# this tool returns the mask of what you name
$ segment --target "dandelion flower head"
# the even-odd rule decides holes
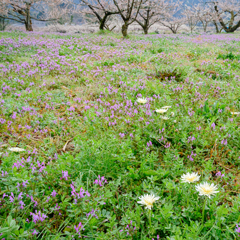
[[[143,98],[138,98],[137,101],[138,103],[142,103],[143,104],[147,103],[147,99]]]
[[[199,181],[199,179],[201,175],[199,175],[196,173],[186,173],[188,174],[183,174],[181,177],[181,181],[183,182],[192,183],[198,181]]]
[[[166,109],[160,108],[162,109],[156,109],[155,111],[158,113],[163,113],[167,112],[167,109]]]
[[[168,117],[160,116],[161,119],[165,120],[169,120],[169,118]]]
[[[8,148],[9,151],[16,152],[22,152],[26,150],[21,148],[15,147],[11,147],[13,148]]]
[[[196,186],[196,189],[199,193],[199,195],[207,196],[207,197],[211,198],[211,194],[212,195],[219,192],[220,191],[216,191],[217,189],[217,185],[216,187],[213,183],[211,184],[210,184],[206,182],[205,182],[203,183],[202,183]]]
[[[154,194],[149,195],[147,194],[143,196],[142,195],[139,199],[141,200],[137,202],[140,203],[138,204],[145,205],[146,208],[151,210],[153,206],[153,203],[158,200],[159,200],[159,197],[154,195]]]

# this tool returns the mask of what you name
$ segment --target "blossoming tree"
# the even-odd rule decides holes
[[[183,14],[185,17],[191,32],[191,34],[196,27],[199,22],[199,20],[197,14],[197,13],[193,7],[188,6],[187,5],[183,11]]]
[[[194,10],[196,12],[197,16],[197,17],[201,23],[203,27],[204,32],[207,32],[207,28],[210,23],[211,22],[212,22],[211,10],[208,5],[204,4],[205,3],[201,3],[197,5]]]
[[[234,32],[240,27],[240,1],[238,0],[221,0],[217,1],[209,2],[213,4],[213,8],[216,14],[216,16],[219,22],[222,27],[227,33]]]
[[[172,31],[172,33],[176,34],[180,28],[186,21],[185,17],[181,14],[182,8],[182,2],[178,1],[177,2],[168,0],[164,2],[165,7],[164,16],[163,18],[158,21],[163,25]]]
[[[136,22],[142,27],[145,34],[148,34],[148,31],[151,26],[156,23],[163,19],[163,15],[165,10],[165,1],[163,0],[147,0],[149,1],[145,1],[142,5],[138,15],[136,19]]]
[[[123,22],[122,29],[122,33],[125,38],[127,35],[129,25],[133,23],[136,19],[142,6],[143,2],[145,2],[145,0],[113,0],[114,5],[115,5],[119,12],[120,16],[124,23]]]
[[[101,30],[108,29],[107,22],[108,21],[110,16],[118,14],[119,12],[118,10],[111,0],[96,0],[98,1],[92,0],[78,0],[77,5],[78,12],[82,14],[84,19],[90,21],[97,21],[99,24],[99,29]]]
[[[32,19],[40,21],[49,21],[56,20],[68,12],[69,8],[68,7],[67,1],[63,0],[3,0],[0,4],[0,17],[22,23],[25,25],[27,31],[33,31],[32,23]]]

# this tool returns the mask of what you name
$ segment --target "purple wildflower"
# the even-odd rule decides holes
[[[240,234],[240,225],[239,227],[240,224],[240,223],[238,224],[236,224],[236,228],[235,231]],[[239,234],[239,236],[240,236],[240,235]]]
[[[58,193],[54,190],[51,194],[52,197],[55,197],[57,194]]]
[[[39,222],[39,221],[43,222],[47,217],[45,214],[40,212],[40,210],[38,213],[36,209],[35,213],[32,213],[31,211],[30,215],[32,215],[33,221],[35,223]]]
[[[68,180],[69,174],[68,176],[68,171],[62,171],[62,178],[66,180]]]
[[[102,187],[104,184],[108,183],[104,176],[100,177],[100,175],[98,175],[98,180],[97,178],[94,182],[94,184],[97,184]]]
[[[84,230],[83,225],[81,222],[76,226],[75,224],[74,228],[79,235],[80,238],[80,230]]]

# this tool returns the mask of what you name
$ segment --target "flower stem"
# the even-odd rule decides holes
[[[151,210],[149,208],[149,221],[150,231],[150,233],[152,229],[151,218]]]
[[[187,209],[189,205],[189,199],[191,195],[192,186],[190,184],[189,193],[189,194],[187,198]]]
[[[203,205],[202,216],[202,226],[204,222],[204,220],[205,206],[206,206],[207,198],[206,198]]]

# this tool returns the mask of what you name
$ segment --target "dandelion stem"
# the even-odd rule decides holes
[[[151,218],[151,210],[149,208],[149,219],[150,231],[150,233],[152,229]]]
[[[203,205],[202,216],[202,226],[204,222],[204,220],[205,206],[206,206],[207,198],[206,198]]]
[[[189,194],[187,198],[187,209],[189,205],[189,199],[191,195],[192,186],[190,184],[189,193]]]

